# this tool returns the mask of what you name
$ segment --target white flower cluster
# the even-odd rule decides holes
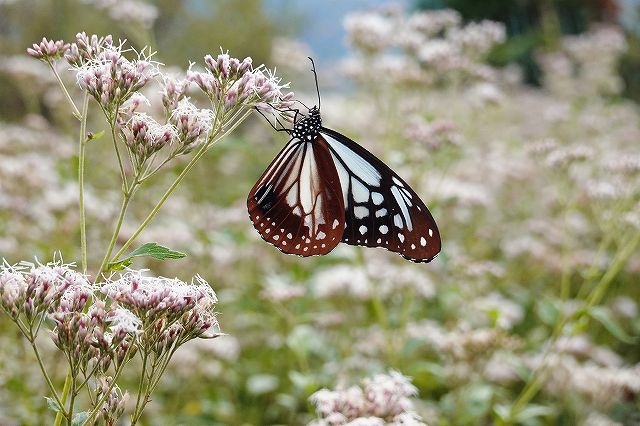
[[[356,77],[368,78],[374,75],[384,75],[397,81],[430,83],[431,84],[452,81],[459,77],[464,77],[485,80],[494,79],[495,73],[492,68],[482,63],[489,51],[495,46],[505,41],[507,32],[502,24],[490,21],[484,21],[463,26],[461,16],[453,10],[421,12],[408,16],[404,16],[396,11],[365,12],[348,15],[344,22],[350,44],[364,55],[351,61],[349,67]],[[391,76],[378,66],[390,63],[403,64],[393,70],[405,70],[405,75],[396,71]],[[386,57],[385,61],[376,61],[376,57]],[[419,65],[420,73],[416,73],[414,65]],[[355,62],[366,62],[364,66],[358,66]],[[404,55],[397,54],[397,50],[404,51]],[[389,56],[394,56],[395,60],[389,60]],[[394,52],[388,56],[387,50]]]
[[[318,391],[311,395],[310,400],[315,406],[319,419],[313,421],[309,425],[317,426],[360,425],[364,426],[387,425],[426,426],[414,410],[411,398],[417,395],[417,389],[411,383],[409,378],[396,371],[391,371],[386,374],[377,374],[370,378],[365,378],[360,386],[352,386],[348,388],[335,390],[323,389]]]
[[[603,94],[608,95],[619,94],[624,86],[618,71],[618,60],[628,47],[624,34],[620,28],[609,26],[599,26],[584,34],[564,38],[562,45],[562,50],[558,52],[546,53],[538,55],[538,61],[542,66],[545,77],[545,86],[558,95],[565,97],[580,97]]]

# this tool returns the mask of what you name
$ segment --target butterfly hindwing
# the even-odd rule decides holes
[[[437,255],[441,247],[440,235],[435,222],[426,206],[409,185],[380,160],[360,145],[338,132],[322,127],[320,133],[330,149],[340,181],[345,209],[345,229],[342,239],[346,244],[374,247],[383,247],[416,262],[428,262]]]
[[[305,256],[327,254],[340,242],[343,233],[345,212],[339,177],[326,141],[319,136],[316,140],[304,140],[293,138],[281,151],[251,190],[247,202],[249,214],[254,226],[264,240],[272,244],[285,253]]]

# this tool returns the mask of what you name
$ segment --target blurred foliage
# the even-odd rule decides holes
[[[553,49],[559,41],[562,35],[580,34],[586,31],[595,23],[609,23],[617,21],[620,11],[616,0],[487,0],[480,2],[472,0],[415,0],[416,9],[429,9],[452,8],[460,12],[466,21],[485,19],[495,20],[504,23],[509,35],[508,41],[494,50],[490,58],[491,63],[502,66],[515,62],[522,66],[527,82],[540,86],[542,74],[534,58],[535,50]],[[637,101],[640,100],[640,43],[636,34],[628,33],[628,39],[630,46],[629,51],[622,57],[620,71],[626,85],[625,95]]]

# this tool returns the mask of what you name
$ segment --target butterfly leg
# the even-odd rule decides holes
[[[256,108],[256,109],[270,125],[275,131],[279,132],[286,131],[284,132],[289,132],[290,130],[283,125],[278,118],[274,116],[276,123],[280,125],[280,128],[277,128],[270,120],[260,109]],[[296,116],[297,118],[297,113],[296,109],[291,111],[296,111]],[[295,118],[294,121],[295,123]]]

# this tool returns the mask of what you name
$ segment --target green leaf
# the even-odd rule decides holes
[[[128,267],[131,266],[132,262],[131,258],[127,258],[121,261],[110,263],[108,266],[108,270],[111,271],[119,271],[123,270]]]
[[[103,129],[102,131],[101,131],[97,133],[93,133],[91,132],[87,133],[87,142],[97,140],[103,137],[105,132]]]
[[[553,303],[549,300],[541,299],[536,305],[536,310],[539,317],[546,325],[551,326],[555,325],[559,321],[560,313],[558,307]]]
[[[536,404],[529,404],[524,408],[515,416],[514,420],[519,423],[524,423],[534,418],[541,417],[547,417],[553,415],[556,411],[551,407],[549,407]]]
[[[56,413],[61,411],[61,407],[59,406],[57,402],[54,398],[46,397],[45,398],[47,401],[48,408]]]
[[[147,243],[139,247],[130,253],[124,258],[115,262],[110,263],[108,266],[108,271],[117,271],[122,270],[128,267],[133,263],[132,259],[135,257],[139,257],[148,256],[158,260],[175,259],[183,258],[187,256],[185,253],[169,249],[154,242],[150,243]]]
[[[80,412],[74,415],[72,421],[72,426],[80,426],[84,424],[84,423],[87,419],[89,415],[89,411],[84,411],[86,412]]]
[[[636,338],[631,336],[611,317],[610,312],[607,308],[601,306],[591,307],[588,311],[589,316],[601,323],[609,332],[619,340],[625,343],[632,344],[636,342]]]
[[[139,247],[129,254],[127,258],[137,257],[144,256],[149,256],[154,258],[158,260],[173,259],[177,259],[186,257],[186,254],[178,251],[172,250],[166,247],[160,245],[154,242],[150,243],[147,243]]]

